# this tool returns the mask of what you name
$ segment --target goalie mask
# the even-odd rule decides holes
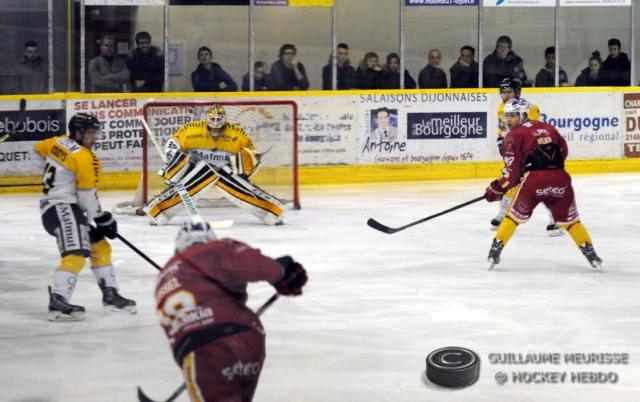
[[[82,139],[84,134],[89,130],[100,130],[101,127],[100,122],[95,116],[85,113],[77,113],[69,120],[68,127],[69,137],[74,140],[80,144],[82,144]]]
[[[178,253],[195,246],[213,241],[217,239],[213,231],[207,222],[203,222],[201,223],[184,223],[177,235],[175,245],[175,252]]]
[[[503,113],[505,117],[511,114],[519,114],[521,122],[528,121],[528,115],[531,105],[525,98],[521,98],[507,100],[507,103],[505,104]]]
[[[215,105],[208,109],[206,116],[207,122],[208,127],[214,129],[218,129],[223,127],[226,121],[226,113],[224,109],[221,105]]]

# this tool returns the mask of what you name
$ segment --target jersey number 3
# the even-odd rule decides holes
[[[43,178],[43,194],[47,194],[53,186],[53,185],[55,178],[56,171],[56,167],[50,164],[46,164],[45,166]]]

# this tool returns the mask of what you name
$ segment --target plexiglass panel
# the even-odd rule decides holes
[[[49,92],[48,84],[49,80],[48,64],[49,60],[48,43],[48,0],[3,0],[0,13],[0,30],[2,34],[2,40],[0,40],[0,52],[3,56],[0,60],[0,94],[40,94]]]
[[[256,36],[255,61],[260,61],[266,63],[271,78],[270,87],[275,90],[295,90],[322,89],[322,67],[328,63],[331,51],[331,7],[325,7],[255,6],[255,32]]]
[[[624,80],[623,74],[606,72],[608,65],[617,65],[621,67],[626,64],[623,59],[630,54],[630,7],[561,7],[559,17],[561,22],[559,26],[559,44],[560,48],[559,63],[567,71],[571,85],[590,86],[597,86],[616,85]],[[611,38],[620,40],[622,54],[617,58],[611,58],[609,62],[606,61],[610,54],[608,42]],[[626,86],[629,81],[629,70],[626,72]],[[595,51],[599,52],[601,63],[594,54]]]
[[[520,78],[523,82],[523,86],[534,86],[538,72],[546,68],[545,51],[548,47],[553,47],[555,43],[554,27],[555,23],[555,7],[485,7],[484,11],[483,60],[483,87],[497,87],[503,77]]]

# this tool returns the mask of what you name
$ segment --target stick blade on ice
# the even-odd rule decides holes
[[[395,230],[379,222],[372,218],[368,218],[367,225],[374,229],[375,229],[382,232],[390,234],[395,232]]]

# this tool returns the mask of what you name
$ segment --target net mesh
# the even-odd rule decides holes
[[[157,173],[163,163],[154,141],[161,150],[174,132],[185,123],[205,118],[207,109],[213,104],[224,105],[228,122],[240,125],[250,137],[258,152],[262,154],[260,168],[251,178],[252,182],[279,199],[288,207],[297,209],[300,205],[298,193],[297,172],[297,105],[292,101],[239,101],[237,102],[151,102],[144,105],[144,118],[154,138],[146,137],[143,141],[143,150],[140,180],[136,193],[132,200],[118,204],[114,211],[121,214],[138,213],[140,208],[153,196],[167,187]],[[197,206],[204,207],[227,206],[227,202],[214,190],[210,190],[206,196],[198,200]],[[149,135],[145,129],[145,136]]]

